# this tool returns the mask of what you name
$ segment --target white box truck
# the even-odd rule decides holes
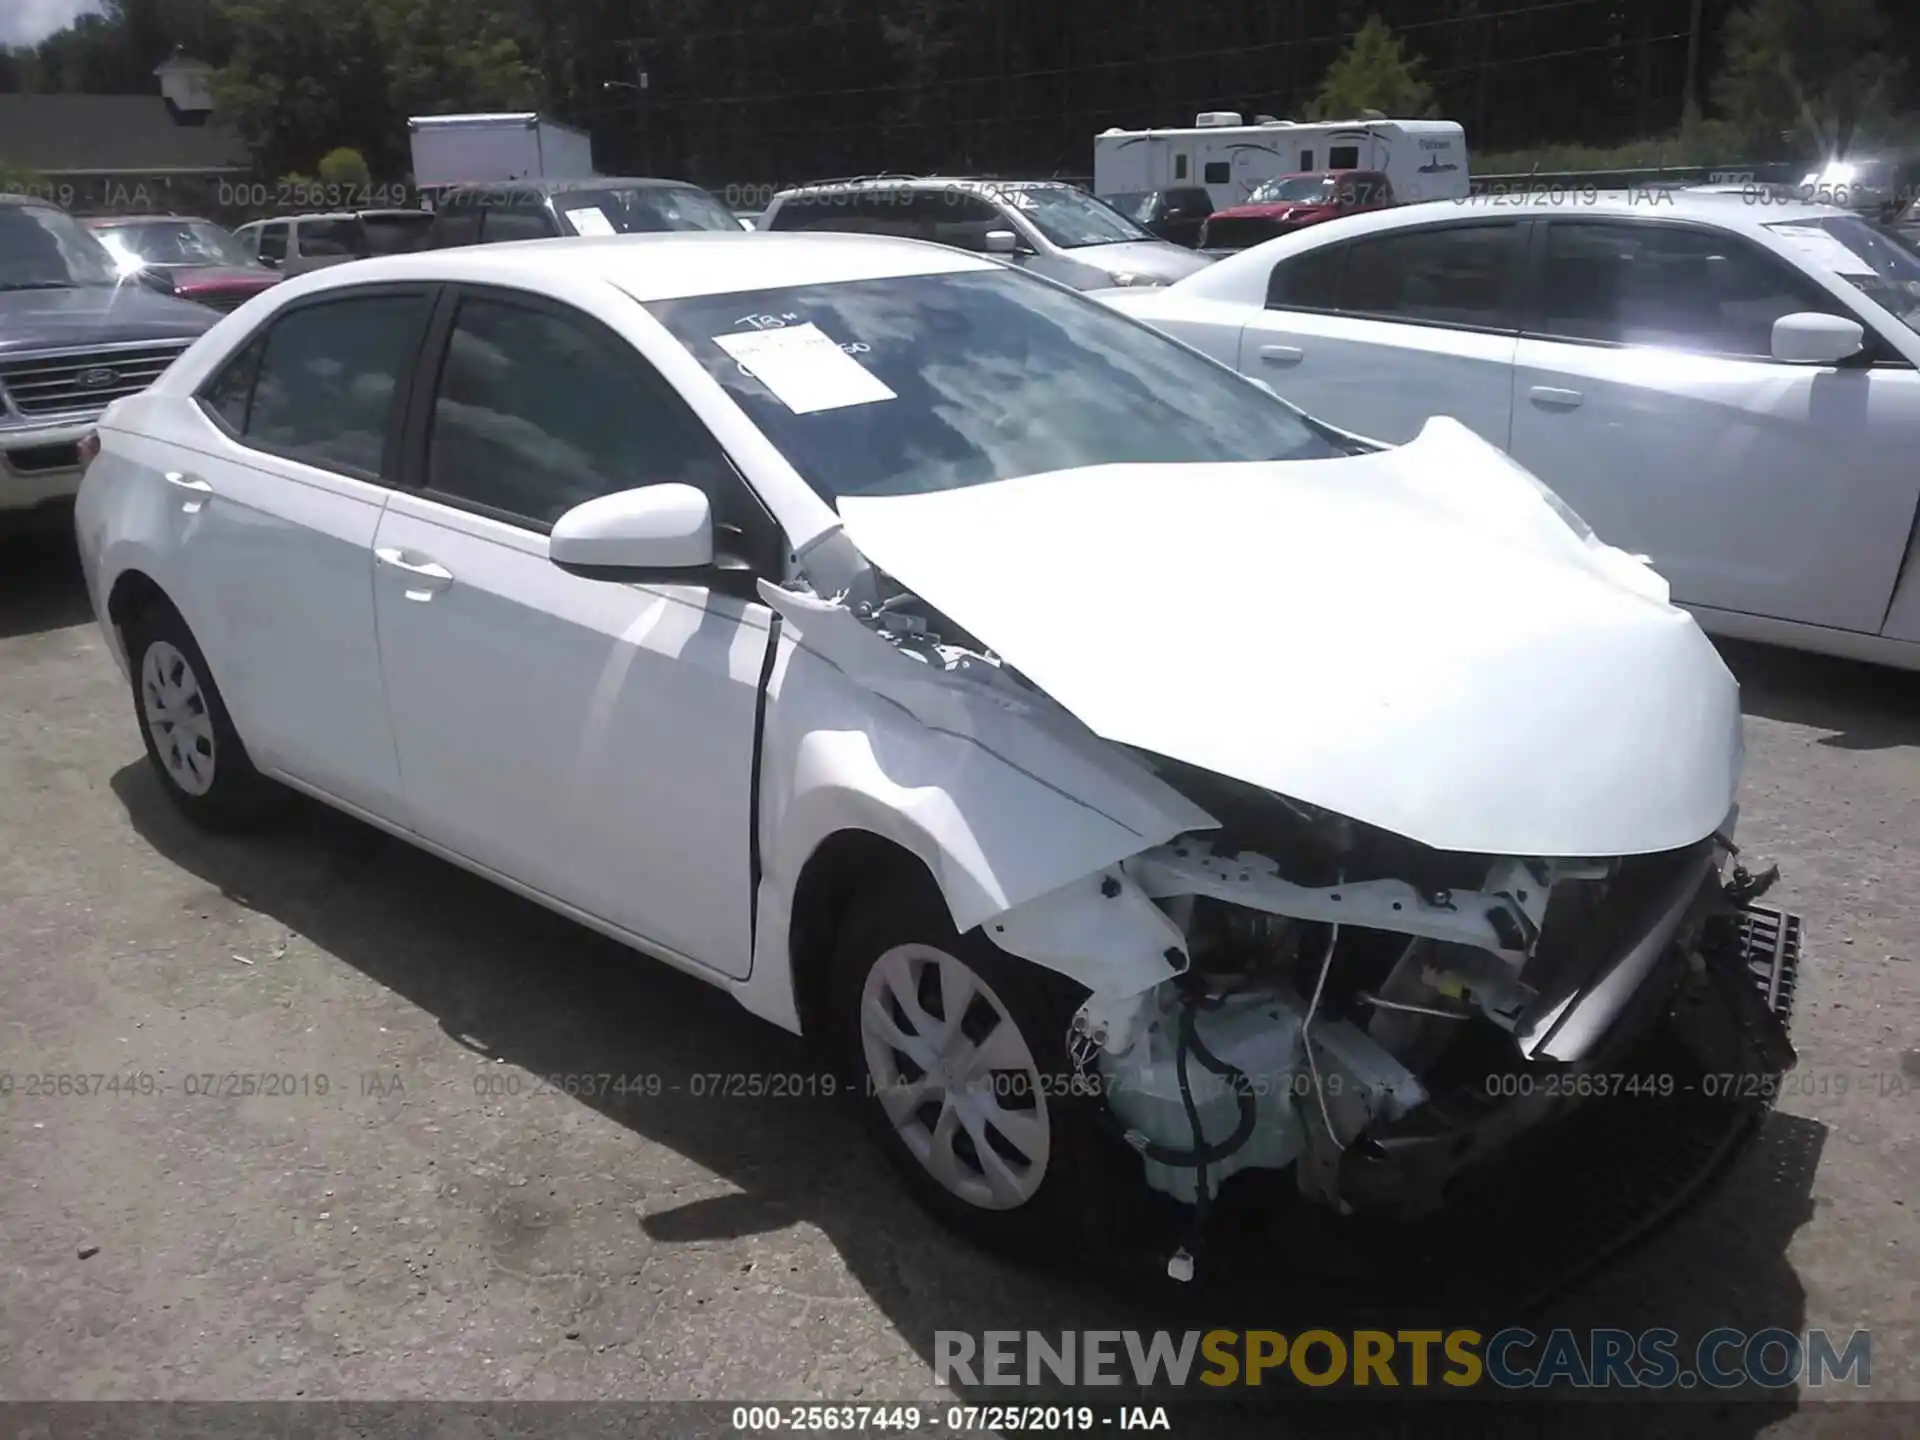
[[[530,179],[579,179],[594,176],[590,136],[531,112],[412,117],[408,121],[415,186],[428,191],[457,184],[494,183]]]
[[[1398,200],[1464,199],[1470,192],[1467,150],[1463,127],[1452,121],[1385,119],[1304,123],[1264,118],[1249,126],[1234,111],[1199,114],[1193,127],[1130,131],[1114,128],[1095,136],[1095,193],[1101,195],[1130,194],[1196,185],[1205,186],[1217,211],[1242,203],[1256,186],[1277,176],[1330,170],[1372,170],[1385,172]]]

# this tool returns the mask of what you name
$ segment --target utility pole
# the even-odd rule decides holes
[[[1698,75],[1704,0],[1692,0],[1683,99],[1683,120],[1693,115],[1698,107]]]

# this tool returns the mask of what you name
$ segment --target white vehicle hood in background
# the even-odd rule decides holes
[[[1310,803],[1441,849],[1519,856],[1607,856],[1672,850],[1711,835],[1731,810],[1742,754],[1737,685],[1693,619],[1667,602],[1665,584],[1638,562],[1569,526],[1529,474],[1455,421],[1436,418],[1410,445],[1365,456],[1300,462],[1092,467],[919,495],[841,498],[846,531],[870,560],[976,636],[1097,734]]]

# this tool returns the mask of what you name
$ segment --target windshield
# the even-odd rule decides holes
[[[1052,243],[1066,249],[1153,239],[1145,230],[1111,206],[1071,186],[1055,184],[988,187],[1019,212]]]
[[[94,227],[94,233],[117,258],[156,265],[249,266],[255,264],[230,233],[208,222],[191,220],[149,221]]]
[[[0,203],[0,290],[63,288],[87,285],[117,285],[120,270],[111,253],[82,226],[63,211],[44,206]]]
[[[1346,444],[1268,391],[1116,312],[1024,273],[996,267],[993,271],[906,277],[657,301],[647,307],[708,370],[811,486],[830,502],[842,495],[908,494],[983,484],[1013,477],[1100,465],[1243,462],[1322,458],[1350,453]]]
[[[1803,260],[1839,275],[1915,331],[1920,332],[1920,255],[1902,246],[1860,218],[1837,216],[1774,224],[1767,227],[1799,253]]]
[[[1265,183],[1252,192],[1247,203],[1265,204],[1281,202],[1302,203],[1333,199],[1335,181],[1330,176],[1292,176],[1276,178]]]
[[[572,229],[578,234],[637,233],[676,231],[739,231],[741,227],[735,215],[706,191],[690,186],[651,186],[618,189],[566,191],[553,196],[555,208],[567,217]]]
[[[1156,192],[1127,192],[1098,197],[1106,204],[1132,220],[1143,223],[1149,218]]]

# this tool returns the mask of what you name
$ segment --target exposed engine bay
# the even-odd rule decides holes
[[[1570,1106],[1635,1082],[1611,1066],[1664,1018],[1687,987],[1723,990],[1742,1030],[1764,1033],[1762,1065],[1783,1070],[1793,1062],[1784,1029],[1747,988],[1721,984],[1744,960],[1724,943],[1727,929],[1773,880],[1738,866],[1732,810],[1712,835],[1652,853],[1556,858],[1447,851],[1134,745],[1113,748],[1217,823],[1144,848],[1087,879],[1092,889],[1010,908],[984,928],[1003,949],[1071,974],[1090,988],[1067,1042],[1078,1075],[1104,1096],[1116,1135],[1139,1156],[1147,1185],[1204,1215],[1221,1182],[1244,1170],[1294,1171],[1301,1194],[1338,1212],[1416,1218],[1445,1206],[1463,1177]],[[988,646],[911,592],[881,575],[879,597],[845,604],[862,627],[948,682],[983,685],[1022,710],[1065,716],[1064,708]],[[1075,973],[1060,958],[1075,948],[1091,962],[1121,933],[1165,961],[1150,985],[1102,984],[1090,962]]]

